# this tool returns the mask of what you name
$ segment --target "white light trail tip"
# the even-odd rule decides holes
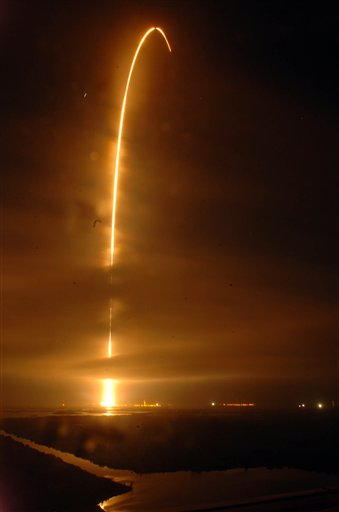
[[[112,356],[112,306],[110,306],[109,315],[109,332],[108,349],[108,357],[111,358]]]

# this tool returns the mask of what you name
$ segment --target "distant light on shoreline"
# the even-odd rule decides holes
[[[253,407],[257,405],[254,403],[223,403],[222,406],[227,407]]]
[[[228,407],[253,407],[257,405],[254,403],[222,403],[218,404],[215,402],[211,402],[210,406],[211,405],[213,407],[217,406]]]

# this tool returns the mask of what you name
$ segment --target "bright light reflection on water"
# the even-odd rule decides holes
[[[112,416],[116,415],[112,410],[112,408],[107,407],[105,412],[102,414],[105,416]]]

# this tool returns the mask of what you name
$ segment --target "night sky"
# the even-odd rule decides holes
[[[338,399],[337,232],[336,202],[338,153],[337,108],[338,25],[333,2],[239,1],[45,1],[19,2],[3,0],[0,11],[2,69],[0,107],[2,123],[1,177],[2,229],[2,386],[5,405],[97,404],[100,400],[100,378],[118,379],[117,400],[122,403],[146,400],[182,405],[204,405],[212,401],[252,401],[265,406]],[[142,34],[151,26],[162,26],[173,48],[170,55],[159,33],[151,34],[143,47],[132,79],[125,120],[116,227],[116,251],[112,287],[109,283],[109,247],[114,160],[121,103],[131,59]],[[113,359],[105,360],[110,296],[113,302]]]

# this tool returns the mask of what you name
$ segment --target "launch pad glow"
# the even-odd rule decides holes
[[[121,143],[125,112],[129,87],[134,67],[139,53],[145,41],[150,34],[155,31],[159,32],[165,41],[169,51],[172,51],[168,40],[163,30],[158,27],[152,27],[145,32],[139,43],[134,55],[130,68],[125,88],[124,96],[121,109],[115,164],[113,191],[112,210],[111,233],[110,259],[111,277],[111,282],[112,280],[113,265],[114,259],[115,237],[115,225],[117,202],[117,197],[119,170]],[[115,392],[115,386],[116,382],[112,379],[104,379],[103,384],[103,393],[101,405],[105,407],[112,407],[116,405]],[[109,312],[109,334],[107,352],[108,359],[112,357],[112,304],[111,302]]]

